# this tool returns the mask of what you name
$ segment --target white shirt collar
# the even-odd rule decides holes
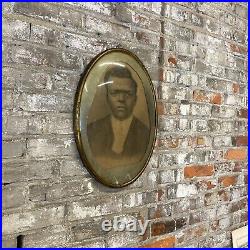
[[[123,152],[124,148],[124,144],[126,140],[130,126],[132,122],[133,118],[132,114],[131,116],[124,120],[119,120],[113,116],[111,116],[111,123],[113,131],[114,137],[113,143],[112,145],[112,149],[115,153],[119,154]]]

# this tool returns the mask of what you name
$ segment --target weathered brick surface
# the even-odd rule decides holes
[[[11,185],[7,185],[3,187],[2,194],[3,209],[5,209],[19,207],[23,206],[25,203],[25,197],[26,189],[24,185],[17,185],[13,184]]]
[[[27,248],[44,247],[48,246],[48,247],[52,246],[53,247],[63,247],[66,245],[67,241],[67,231],[66,227],[59,225],[56,226],[48,227],[47,228],[38,230],[26,235],[24,238],[23,243],[23,247]]]
[[[150,2],[112,3],[85,3],[81,2],[63,3],[13,3],[3,3],[3,63],[2,90],[3,164],[3,234],[2,241],[4,247],[16,247],[21,238],[22,247],[205,247],[232,247],[231,231],[247,224],[247,198],[248,172],[247,167],[248,85],[247,15],[248,7],[246,3],[177,2],[173,3]],[[82,164],[78,153],[73,135],[73,108],[74,98],[81,74],[86,66],[95,55],[109,48],[120,47],[131,50],[142,60],[152,78],[157,98],[158,122],[157,138],[153,154],[142,176],[134,183],[125,188],[114,190],[97,183]],[[116,216],[127,218],[133,217],[151,220],[144,236],[139,236],[135,233],[119,232],[102,233],[101,222],[106,219],[112,219]]]
[[[45,207],[37,209],[32,211],[28,211],[15,213],[4,214],[2,219],[3,223],[3,235],[17,233],[27,230],[40,228],[48,226],[53,225],[61,224],[63,222],[64,214],[65,209],[63,205],[58,205],[60,206],[50,207]]]

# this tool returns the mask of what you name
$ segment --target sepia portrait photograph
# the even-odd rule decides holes
[[[85,150],[92,162],[91,167],[97,175],[102,178],[112,186],[120,186],[135,179],[144,167],[151,153],[155,134],[155,125],[156,121],[154,95],[150,79],[146,73],[144,68],[138,69],[139,62],[136,68],[125,56],[124,60],[104,60],[106,61],[95,66],[100,69],[97,74],[92,75],[91,79],[96,80],[95,84],[91,84],[91,80],[87,78],[86,84],[84,89],[90,96],[85,100],[89,104],[82,107],[89,110],[80,118],[85,125],[83,130],[85,135],[84,141],[86,145],[87,150]],[[129,60],[133,59],[136,62],[133,56]],[[144,79],[147,79],[146,84]],[[144,87],[147,83],[147,88]],[[116,58],[122,58],[121,56]]]

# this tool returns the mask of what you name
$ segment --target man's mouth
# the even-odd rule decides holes
[[[119,111],[125,111],[127,109],[123,106],[118,106],[117,109]]]

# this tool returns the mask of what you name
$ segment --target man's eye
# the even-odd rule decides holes
[[[134,95],[133,94],[132,92],[126,92],[114,91],[110,91],[110,95],[113,96],[117,96],[121,94],[126,97],[130,97]]]

